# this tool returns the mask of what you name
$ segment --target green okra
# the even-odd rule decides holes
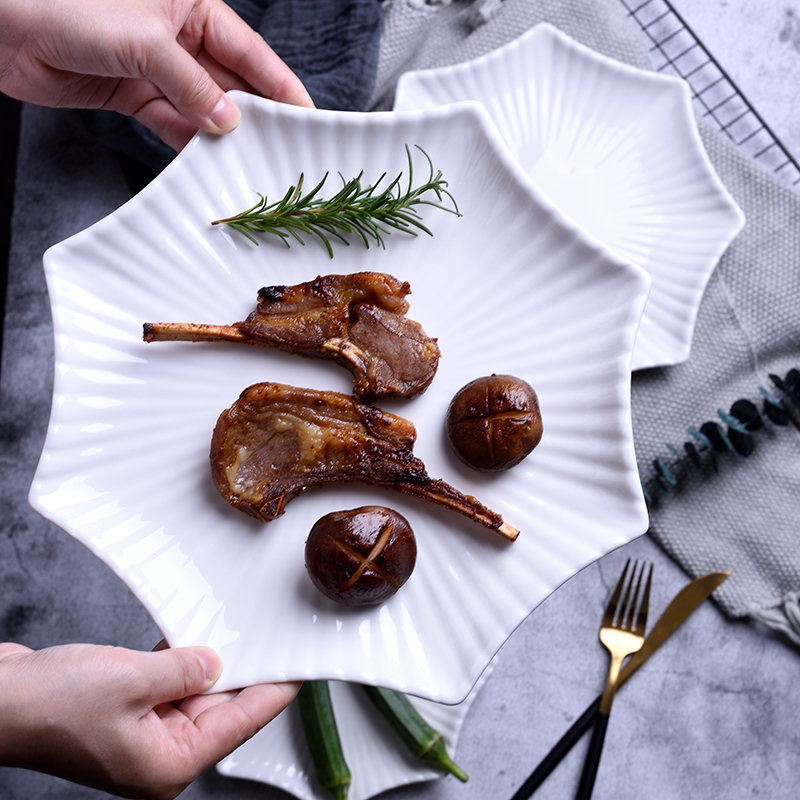
[[[406,745],[414,756],[434,762],[465,783],[469,777],[452,759],[447,752],[443,736],[428,724],[405,695],[399,692],[371,686],[363,685],[364,690],[369,698]]]
[[[344,757],[331,701],[329,685],[327,681],[305,681],[302,686],[297,697],[302,724],[319,782],[325,788],[331,793],[336,800],[346,800],[351,780],[351,774]]]

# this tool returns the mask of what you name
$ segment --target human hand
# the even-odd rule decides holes
[[[135,117],[173,148],[179,151],[199,128],[214,133],[224,133],[236,128],[241,114],[223,92],[240,88],[280,102],[308,106],[314,105],[301,82],[265,42],[222,0],[4,0],[0,0],[0,91],[18,99],[44,106],[111,110]]]
[[[18,644],[0,644],[0,764],[48,773],[124,797],[167,799],[174,798],[194,779],[257,732],[291,702],[300,686],[292,683],[253,686],[239,691],[200,695],[217,681],[222,665],[216,653],[208,648],[181,648],[142,652],[106,646],[71,644],[35,651]]]

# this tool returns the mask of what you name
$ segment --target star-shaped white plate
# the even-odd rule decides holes
[[[238,130],[221,138],[200,134],[152,184],[108,217],[47,251],[44,261],[55,327],[56,370],[51,422],[30,494],[31,505],[103,558],[147,608],[172,646],[203,644],[218,650],[225,665],[218,689],[289,679],[325,678],[382,685],[442,703],[462,702],[502,643],[532,610],[575,571],[647,530],[647,515],[634,457],[629,403],[631,351],[650,282],[646,272],[599,246],[539,193],[507,153],[481,105],[473,103],[406,114],[337,113],[290,107],[236,93],[243,116]],[[514,544],[459,515],[386,489],[336,485],[307,492],[287,505],[286,515],[265,525],[228,506],[210,477],[209,443],[217,418],[249,384],[266,380],[349,393],[352,376],[336,364],[237,344],[143,343],[143,322],[234,323],[252,311],[259,287],[363,270],[388,272],[412,284],[410,315],[439,340],[443,359],[431,387],[418,398],[383,405],[415,422],[418,434],[415,450],[432,475],[446,480],[499,512],[522,533]],[[448,182],[462,216],[422,206],[424,220],[435,235],[390,234],[385,248],[335,245],[332,260],[317,239],[286,247],[274,237],[257,245],[210,222],[251,206],[258,191],[279,200],[302,172],[311,187],[329,170],[331,186],[364,170],[364,182],[408,171],[405,145],[422,147]],[[409,582],[388,603],[368,608],[346,608],[321,596],[306,575],[303,552],[307,532],[323,513],[369,503],[391,506],[408,518],[418,538],[417,567]],[[527,379],[538,392],[544,423],[543,441],[524,463],[502,475],[471,472],[450,452],[444,436],[445,411],[454,393],[469,380],[496,371]],[[415,184],[427,176],[427,162],[415,150]]]

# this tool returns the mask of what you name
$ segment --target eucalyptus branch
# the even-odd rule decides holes
[[[332,238],[348,244],[345,234],[356,234],[368,248],[372,240],[385,249],[384,235],[391,234],[391,228],[415,236],[421,231],[434,235],[422,222],[418,207],[427,205],[461,216],[454,198],[449,191],[440,171],[435,172],[431,159],[421,147],[416,146],[429,163],[428,180],[415,188],[411,150],[406,144],[408,163],[408,184],[404,193],[400,184],[402,172],[382,190],[378,188],[386,176],[384,172],[375,184],[362,188],[363,171],[347,182],[340,173],[343,186],[332,198],[322,199],[319,195],[328,177],[328,172],[310,192],[303,194],[303,173],[296,184],[290,188],[280,201],[269,204],[267,198],[258,192],[259,202],[241,213],[225,219],[215,220],[212,225],[227,225],[258,244],[255,234],[266,233],[278,235],[288,247],[292,238],[304,245],[303,235],[315,235],[322,240],[329,254],[333,258]],[[446,198],[452,203],[452,208],[443,204]],[[436,199],[427,199],[428,193],[432,193]]]
[[[774,435],[771,424],[784,428],[792,423],[800,428],[800,371],[791,368],[784,378],[773,374],[768,375],[779,392],[774,394],[759,386],[763,402],[761,411],[752,401],[743,398],[735,401],[727,413],[720,408],[717,412],[720,421],[707,421],[698,428],[690,427],[686,430],[692,438],[683,444],[683,454],[672,444],[665,444],[671,455],[665,458],[655,458],[650,467],[639,465],[640,478],[647,505],[655,505],[660,497],[674,498],[682,487],[700,477],[719,470],[720,456],[726,452],[747,459],[756,447],[753,432],[764,429],[769,437]]]

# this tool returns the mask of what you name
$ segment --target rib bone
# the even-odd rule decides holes
[[[410,398],[425,390],[436,373],[440,353],[436,340],[429,337],[417,322],[407,317],[409,284],[380,273],[363,272],[350,275],[332,275],[294,286],[271,286],[260,289],[257,309],[242,322],[231,325],[214,325],[187,323],[144,323],[143,339],[148,342],[162,341],[229,342],[258,345],[306,356],[332,359],[349,369],[354,375],[353,391],[359,398],[369,401],[392,396]]]

